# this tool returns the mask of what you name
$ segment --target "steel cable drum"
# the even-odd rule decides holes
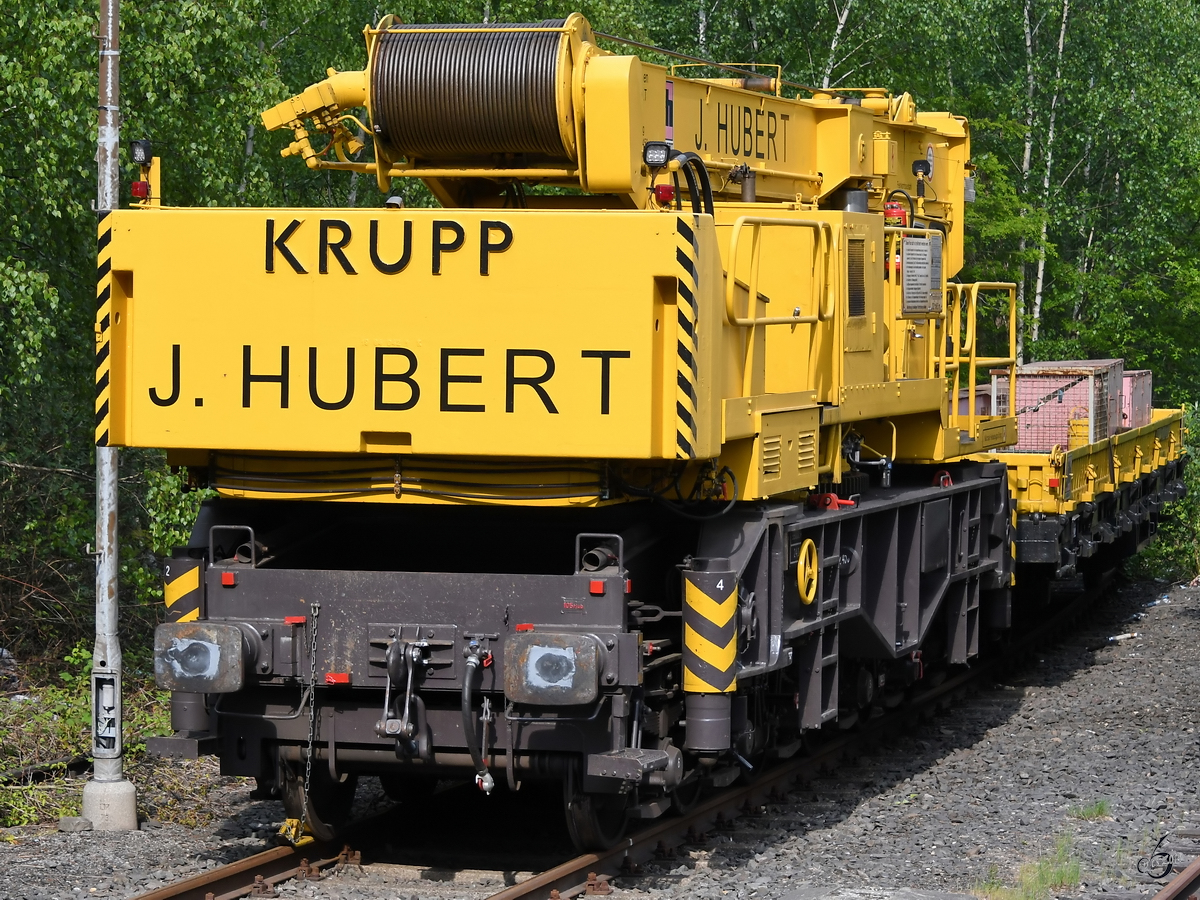
[[[371,114],[377,136],[394,154],[410,159],[457,159],[504,154],[533,154],[563,161],[575,160],[573,135],[562,123],[571,121],[570,113],[560,115],[559,103],[570,104],[571,76],[567,20],[559,19],[530,24],[464,25],[394,25],[379,35],[371,70]]]

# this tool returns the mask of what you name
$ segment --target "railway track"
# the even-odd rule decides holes
[[[583,854],[549,867],[490,896],[488,900],[548,899],[609,894],[613,878],[638,875],[641,866],[654,860],[685,856],[688,847],[702,846],[764,814],[765,806],[785,802],[789,791],[844,770],[837,768],[864,747],[909,726],[917,718],[928,718],[950,707],[976,684],[1022,662],[1030,654],[1064,634],[1068,626],[1106,586],[1078,594],[1050,620],[1010,644],[1005,651],[908,698],[904,704],[810,749],[807,753],[777,763],[750,782],[724,787],[684,815],[663,817],[605,851]],[[324,873],[362,864],[359,850],[310,843],[297,847],[281,846],[137,896],[134,900],[234,900],[241,897],[274,896],[274,887],[291,879],[320,879]],[[370,823],[387,813],[353,824],[347,837],[355,844],[355,834],[370,834]]]
[[[1200,857],[1197,857],[1161,890],[1154,895],[1154,900],[1186,900],[1200,893]]]
[[[358,853],[346,847],[332,855],[322,856],[330,848],[314,843],[298,846],[280,846],[140,895],[136,900],[230,900],[250,896],[272,896],[276,885],[292,880],[319,879],[324,872],[359,863]]]

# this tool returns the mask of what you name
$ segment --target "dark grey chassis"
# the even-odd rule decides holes
[[[152,740],[153,752],[187,756],[217,752],[224,774],[251,775],[272,786],[299,779],[309,759],[321,783],[336,784],[349,772],[421,779],[503,773],[510,783],[527,778],[564,779],[578,795],[607,795],[624,815],[657,816],[699,778],[720,783],[767,758],[795,753],[801,732],[865,713],[893,699],[931,668],[970,663],[988,639],[1012,625],[1012,571],[1068,576],[1083,559],[1111,566],[1152,538],[1161,506],[1182,495],[1182,462],[1175,462],[1061,520],[1021,516],[1015,531],[1005,469],[997,463],[949,466],[952,485],[931,487],[933,469],[899,467],[890,488],[872,487],[853,505],[823,511],[785,503],[740,504],[726,515],[701,522],[680,519],[646,502],[593,510],[383,508],[377,505],[223,500],[206,503],[191,544],[172,564],[202,568],[199,629],[218,629],[230,645],[222,662],[223,684],[170,680],[164,641],[155,666],[174,694],[173,737]],[[682,689],[682,568],[726,558],[738,578],[737,688],[725,722],[709,722]],[[571,652],[572,680],[546,682],[529,666],[529,649],[542,654]],[[814,602],[802,604],[796,564],[807,539],[815,543],[819,575]],[[724,751],[684,754],[689,729],[729,735]],[[164,635],[185,634],[189,625],[166,625]]]

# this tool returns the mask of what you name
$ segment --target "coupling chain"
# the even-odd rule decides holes
[[[316,600],[311,607],[309,651],[310,663],[308,744],[303,789],[303,798],[301,822],[301,835],[308,823],[307,819],[309,808],[309,795],[311,783],[312,764],[315,746],[317,705],[316,699],[317,641],[317,633],[320,602]]]

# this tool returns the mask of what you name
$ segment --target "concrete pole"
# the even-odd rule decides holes
[[[123,775],[121,652],[118,637],[118,459],[116,448],[107,445],[106,440],[96,448],[96,632],[92,676],[92,720],[94,776],[83,788],[82,812],[96,830],[125,831],[137,830],[136,789]],[[101,221],[119,205],[119,0],[100,0],[100,45],[97,160],[98,172],[96,209]]]

